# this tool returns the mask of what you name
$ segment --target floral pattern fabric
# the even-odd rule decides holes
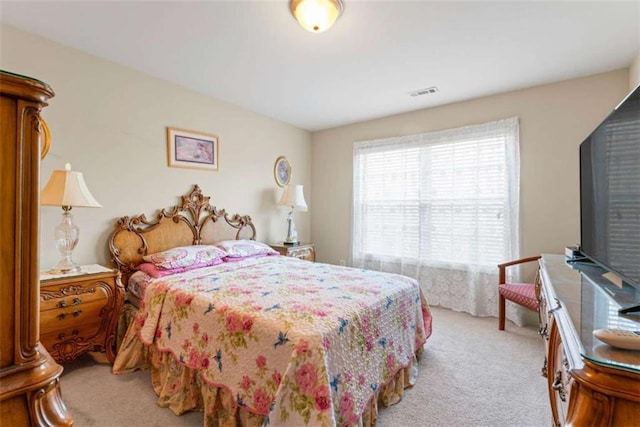
[[[125,349],[131,347],[131,340],[140,340],[157,354],[165,354],[179,364],[198,374],[201,381],[232,396],[234,405],[275,425],[353,425],[358,421],[380,389],[395,380],[404,368],[413,366],[415,355],[431,333],[431,318],[427,303],[416,281],[403,276],[309,262],[287,257],[265,257],[200,269],[152,281],[146,288],[140,311],[130,328],[114,366],[114,372],[123,372],[140,366],[142,361],[126,359],[136,353]]]
[[[226,256],[226,252],[222,249],[215,246],[199,245],[193,245],[173,248],[165,251],[143,256],[143,260],[147,262],[151,263],[160,269],[174,269],[194,266],[198,267],[210,265]]]
[[[215,265],[220,264],[225,261],[220,258],[214,258],[214,259],[207,261],[203,263],[194,264],[189,266],[170,269],[164,269],[156,267],[153,263],[147,262],[140,264],[136,267],[138,271],[142,271],[149,276],[155,278],[167,276],[195,269]]]
[[[215,245],[226,252],[225,259],[236,258],[241,258],[269,255],[279,255],[279,253],[269,246],[261,242],[255,241],[253,240],[242,239],[238,240],[228,240],[217,242]]]

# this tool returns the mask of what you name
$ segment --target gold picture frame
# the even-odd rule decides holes
[[[292,174],[292,169],[290,163],[285,156],[281,156],[276,159],[274,166],[274,177],[276,182],[279,187],[283,187],[289,184]]]
[[[45,120],[41,118],[40,120],[42,131],[41,160],[43,160],[49,152],[51,144],[51,137],[50,130]]]
[[[173,167],[217,171],[219,168],[219,139],[217,135],[203,133],[189,130],[167,127],[167,142],[168,166]]]

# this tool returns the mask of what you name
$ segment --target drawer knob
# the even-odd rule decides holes
[[[62,332],[57,335],[57,339],[60,341],[64,339],[65,339],[66,335],[64,332]],[[71,336],[78,336],[79,334],[79,330],[75,329],[71,331]]]
[[[81,303],[83,301],[80,298],[76,297],[73,300],[73,305],[77,305]]]
[[[57,318],[60,320],[64,320],[67,316],[69,314],[73,315],[74,317],[78,317],[82,312],[82,310],[78,309],[70,313],[61,313],[57,315]]]
[[[62,308],[66,307],[66,302],[65,300],[61,300],[61,302],[60,300],[56,306],[58,308]]]

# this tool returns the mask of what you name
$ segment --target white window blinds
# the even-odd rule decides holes
[[[418,135],[354,143],[353,253],[354,265],[362,264],[357,261],[373,257],[384,261],[400,259],[406,262],[435,265],[446,264],[463,264],[495,269],[497,264],[516,256],[518,243],[518,194],[519,182],[518,141],[518,118],[511,118],[490,123]]]
[[[640,153],[637,142],[640,135],[640,123],[635,110],[627,111],[620,109],[615,120],[611,120],[598,131],[604,143],[605,157],[604,162],[607,167],[599,168],[603,175],[598,178],[608,186],[606,193],[610,199],[599,201],[608,210],[603,214],[606,219],[606,225],[601,227],[604,243],[607,247],[603,252],[604,257],[603,261],[632,280],[640,280],[640,251],[637,243],[640,238],[640,217],[637,210],[640,205]]]

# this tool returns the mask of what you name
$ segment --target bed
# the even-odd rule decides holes
[[[113,367],[114,374],[122,374],[139,369],[149,369],[158,404],[178,414],[191,410],[203,410],[205,426],[310,425],[319,426],[374,425],[380,405],[387,406],[400,401],[404,389],[414,384],[417,376],[417,360],[431,331],[431,317],[427,302],[416,281],[403,276],[311,262],[268,253],[231,252],[236,247],[269,248],[255,241],[256,230],[249,216],[231,215],[212,206],[196,185],[190,193],[182,196],[182,203],[170,209],[162,209],[154,220],[149,220],[143,215],[119,219],[109,239],[110,252],[127,285],[130,318]],[[224,261],[154,278],[137,270],[149,260],[165,260],[159,255],[194,245],[209,253],[211,247],[225,250]]]

